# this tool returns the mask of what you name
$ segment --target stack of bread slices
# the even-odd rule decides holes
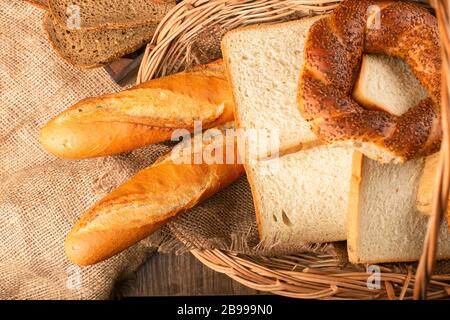
[[[424,172],[425,158],[408,161],[403,164],[384,164],[370,159],[352,149],[319,143],[300,113],[296,102],[297,86],[303,63],[304,43],[310,26],[319,18],[314,17],[276,25],[249,27],[228,32],[222,43],[222,49],[235,102],[235,117],[238,127],[247,129],[267,130],[279,128],[281,158],[275,159],[264,159],[244,165],[254,198],[260,237],[280,239],[285,243],[309,242],[324,242],[346,240],[350,261],[356,263],[368,263],[410,261],[418,260],[421,254],[428,219],[418,209],[416,202],[421,176],[430,173]],[[367,55],[363,57],[360,74],[353,93],[354,98],[368,108],[378,108],[397,115],[401,115],[428,95],[405,63],[399,59],[381,55]],[[450,239],[446,220],[441,227],[437,257],[441,259],[450,259]],[[278,161],[277,170],[265,170],[273,161]]]
[[[53,47],[66,61],[79,68],[95,68],[110,63],[127,54],[135,51],[149,42],[152,38],[157,25],[166,14],[176,4],[175,0],[152,0],[148,1],[134,0],[127,1],[109,0],[102,1],[88,0],[28,0],[47,11],[44,19],[43,26]]]

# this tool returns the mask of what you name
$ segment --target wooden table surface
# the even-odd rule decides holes
[[[169,254],[158,254],[152,256],[135,274],[132,278],[118,284],[115,291],[116,297],[145,296],[169,296],[212,295],[252,295],[261,293],[246,287],[236,282],[225,275],[216,272],[205,266],[200,262],[190,253],[186,253],[181,255]]]

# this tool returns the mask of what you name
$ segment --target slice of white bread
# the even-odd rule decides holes
[[[381,54],[367,55],[363,55],[359,77],[356,82],[353,93],[354,99],[367,108],[374,109],[380,109],[395,115],[400,115],[406,112],[410,108],[415,106],[422,100],[428,96],[428,93],[416,78],[407,64],[401,59]]]
[[[222,41],[222,49],[235,101],[235,116],[238,127],[243,129],[247,132],[254,129],[269,132],[274,128],[278,130],[280,137],[280,154],[287,154],[277,159],[259,160],[245,165],[254,200],[260,238],[271,243],[275,240],[283,246],[293,248],[300,243],[337,241],[346,239],[346,219],[352,154],[352,150],[321,145],[299,112],[296,101],[298,80],[303,62],[303,44],[309,28],[318,17],[267,26],[253,26],[229,32]],[[265,155],[258,154],[258,159]]]
[[[309,125],[302,117],[298,109],[296,99],[298,82],[303,61],[303,44],[310,27],[319,17],[313,17],[290,22],[272,25],[257,25],[231,31],[226,34],[222,42],[222,50],[235,100],[235,116],[238,127],[245,129],[262,129],[270,131],[275,128],[279,130],[281,151],[294,147],[299,149],[303,146],[318,145],[318,140],[310,129]]]
[[[351,172],[351,162],[353,151],[345,148],[328,146],[319,146],[283,156],[277,159],[257,161],[255,165],[246,166],[247,175],[249,179],[254,200],[260,237],[263,240],[276,240],[287,246],[294,245],[299,242],[322,242],[346,240],[346,220]]]
[[[420,213],[416,208],[416,195],[418,184],[424,165],[424,158],[412,160],[402,164],[382,164],[363,156],[359,153],[355,153],[353,161],[353,169],[350,190],[350,202],[348,220],[348,234],[347,247],[350,261],[354,263],[372,263],[418,261],[422,252],[423,242],[426,231],[428,218]],[[441,228],[437,256],[438,260],[450,258],[450,235],[447,231],[447,222],[443,221]]]

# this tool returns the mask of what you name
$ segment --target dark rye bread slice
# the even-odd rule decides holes
[[[47,10],[48,8],[48,1],[46,0],[25,0],[25,1],[30,3],[42,9],[43,9]]]
[[[75,32],[63,28],[53,20],[48,12],[43,20],[44,28],[51,43],[55,50],[66,60],[73,65],[82,68],[91,68],[98,67],[111,62],[123,56],[136,50],[150,41],[153,35],[157,25],[153,24],[134,28],[113,30],[109,29],[85,32]]]
[[[159,23],[169,10],[173,8],[176,4],[176,0],[130,0],[126,1],[120,0],[48,0],[51,12],[55,20],[62,26],[66,26],[67,19],[70,15],[70,10],[68,11],[68,6],[74,5],[80,7],[80,17],[81,23],[80,28],[74,31],[98,30],[106,28],[111,29],[117,29],[141,26],[151,23]]]

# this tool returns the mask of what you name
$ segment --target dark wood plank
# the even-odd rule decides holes
[[[116,290],[116,294],[123,297],[130,296],[174,296],[205,295],[246,295],[261,294],[260,292],[246,287],[236,282],[225,275],[216,272],[205,266],[189,253],[180,255],[170,254],[156,254],[147,261],[137,272],[134,277],[119,285]]]

